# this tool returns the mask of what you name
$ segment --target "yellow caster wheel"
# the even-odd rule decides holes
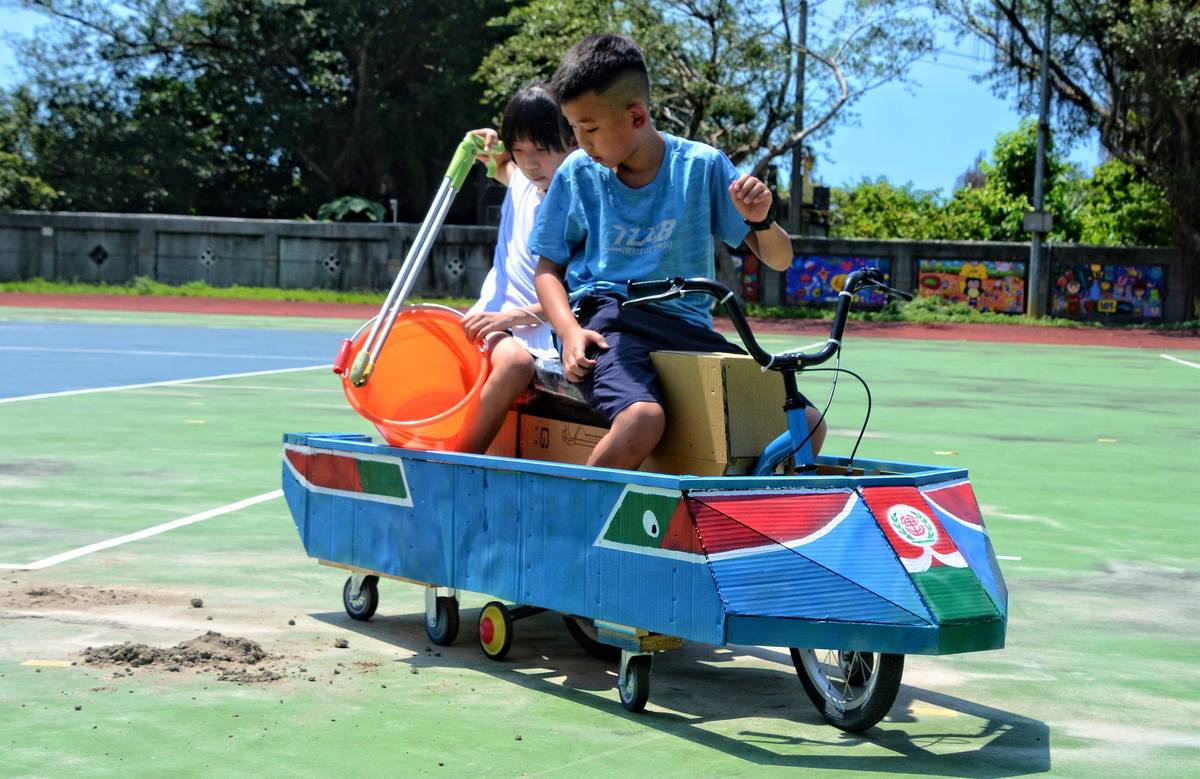
[[[480,612],[478,632],[481,649],[488,658],[498,661],[503,659],[511,648],[513,632],[513,620],[506,606],[496,601],[492,601],[486,604]]]

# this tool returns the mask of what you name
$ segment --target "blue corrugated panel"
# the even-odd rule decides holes
[[[519,514],[517,510],[519,482],[516,474],[463,466],[440,466],[441,470],[455,472],[453,543],[456,550],[454,565],[456,586],[470,591],[492,594],[505,600],[518,594],[519,568],[515,563],[521,531]]]
[[[521,474],[522,533],[519,557],[515,554],[513,565],[519,560],[521,576],[520,594],[516,599],[520,602],[570,613],[583,613],[587,603],[586,586],[587,554],[587,482],[573,479],[562,479],[539,474]]]
[[[731,614],[792,617],[819,620],[856,621],[910,625],[929,624],[927,620],[901,608],[890,601],[790,550],[780,548],[776,551],[710,561],[719,591]]]
[[[921,620],[934,624],[935,620],[867,508],[856,496],[853,509],[834,531],[793,551],[836,574],[892,603]]]

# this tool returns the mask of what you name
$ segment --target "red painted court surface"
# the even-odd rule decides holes
[[[1200,331],[1194,329],[1169,331],[1088,327],[1070,328],[993,324],[871,322],[851,321],[847,327],[848,335],[854,337],[875,337],[925,340],[985,341],[1007,343],[1200,350]],[[175,297],[0,293],[0,306],[272,316],[344,318],[366,320],[378,312],[378,305]],[[828,334],[829,323],[819,320],[753,319],[752,324],[757,333]],[[724,333],[733,330],[726,319],[716,318],[716,328]]]

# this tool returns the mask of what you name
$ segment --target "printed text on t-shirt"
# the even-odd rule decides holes
[[[647,228],[618,225],[612,225],[615,232],[613,243],[614,248],[619,252],[625,254],[638,254],[650,250],[657,251],[670,248],[670,239],[677,224],[676,219],[666,219],[656,225]]]

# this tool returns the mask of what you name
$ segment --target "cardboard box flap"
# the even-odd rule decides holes
[[[663,393],[667,421],[664,435],[655,452],[690,459],[725,461],[728,448],[725,421],[725,394],[721,355],[659,351],[651,354]]]
[[[729,454],[730,459],[752,457],[757,458],[768,444],[787,429],[786,414],[783,409],[786,398],[783,380],[777,371],[763,371],[760,365],[749,356],[731,356],[723,359]]]

